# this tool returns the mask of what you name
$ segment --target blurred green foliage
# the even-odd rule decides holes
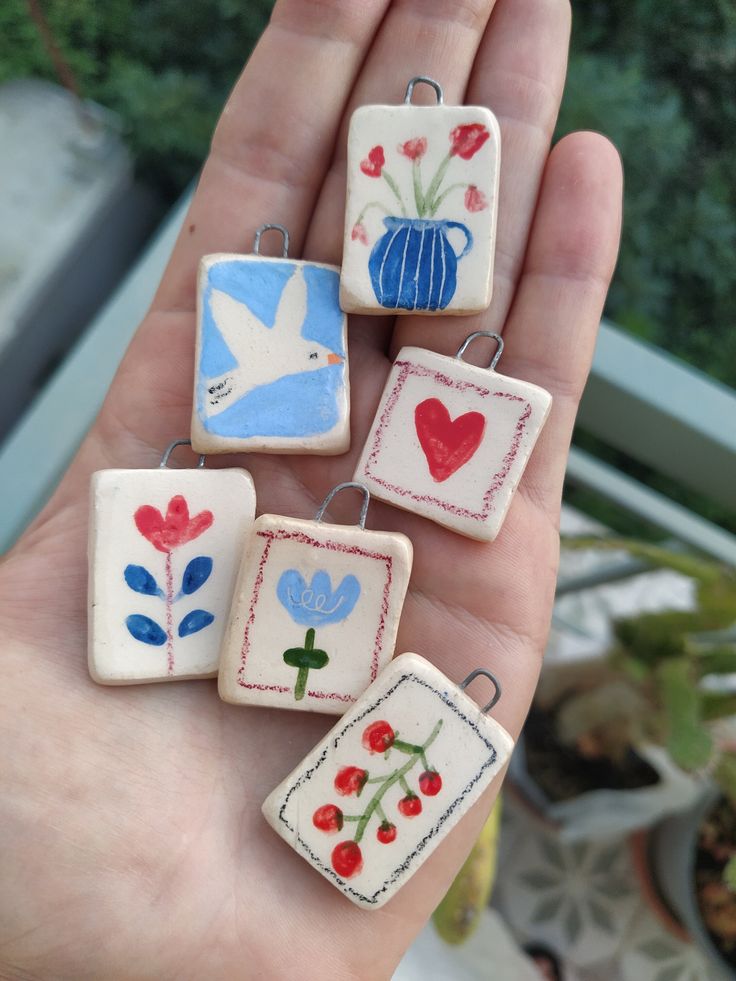
[[[619,269],[608,302],[608,316],[637,334],[679,355],[726,382],[736,386],[736,280],[733,257],[736,252],[736,184],[732,175],[736,138],[736,3],[726,0],[573,0],[574,22],[570,75],[557,136],[576,128],[593,128],[608,133],[621,150],[626,170],[626,216]],[[145,179],[174,196],[192,178],[205,154],[216,115],[270,12],[272,0],[105,0],[41,0],[52,31],[76,76],[83,94],[119,113]],[[0,80],[31,75],[54,77],[53,67],[23,0],[4,0],[0,5]]]
[[[54,38],[76,78],[81,94],[118,113],[143,178],[173,199],[193,177],[206,154],[214,122],[229,91],[266,22],[272,6],[271,0],[195,0],[189,3],[166,0],[43,0],[42,8]],[[31,75],[55,79],[54,67],[24,0],[2,0],[0,7],[0,81]]]
[[[736,387],[736,274],[736,183],[733,178],[736,141],[736,5],[732,0],[575,0],[572,57],[558,135],[579,128],[600,129],[612,138],[623,156],[626,177],[624,230],[619,266],[606,309],[612,320],[657,345],[666,348],[727,383]]]

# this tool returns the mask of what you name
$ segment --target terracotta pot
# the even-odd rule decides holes
[[[697,803],[686,812],[672,816],[663,821],[651,831],[648,852],[651,869],[655,884],[668,907],[674,912],[705,956],[727,977],[736,978],[736,973],[724,959],[709,933],[701,917],[695,886],[695,876],[698,833],[703,820],[719,798],[719,792],[710,789]]]

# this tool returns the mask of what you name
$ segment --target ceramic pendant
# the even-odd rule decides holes
[[[375,497],[430,519],[468,537],[490,541],[496,537],[550,408],[551,395],[540,387],[495,372],[503,343],[499,335],[481,331],[470,334],[454,358],[410,346],[401,350],[390,373],[353,479],[364,482]],[[468,344],[481,335],[495,338],[499,346],[489,370],[462,361]]]
[[[410,80],[403,105],[364,105],[352,115],[348,138],[346,224],[340,286],[341,307],[348,312],[381,313],[466,314],[487,309],[491,298],[500,159],[500,131],[495,116],[484,106],[444,106],[441,87],[433,80],[421,77]],[[420,81],[435,88],[438,105],[420,107],[411,103],[413,88]]]
[[[329,265],[288,259],[288,232],[280,225],[264,225],[257,231],[253,255],[221,254],[207,255],[201,259],[198,284],[198,316],[191,443],[197,452],[264,451],[271,453],[341,454],[350,447],[346,320],[338,301],[339,268]],[[259,255],[261,233],[274,228],[283,234],[284,245],[281,259]]]
[[[357,905],[373,910],[385,904],[416,871],[476,801],[509,758],[514,743],[508,733],[487,714],[501,692],[492,675],[479,669],[458,687],[422,657],[408,652],[395,658],[344,717],[265,801],[262,810],[267,821],[295,850]],[[497,697],[482,709],[462,691],[480,673],[493,680]]]
[[[254,524],[235,592],[228,631],[224,641],[219,676],[219,694],[226,702],[341,714],[354,703],[393,655],[398,625],[412,565],[412,545],[405,535],[364,530],[369,494],[361,485],[341,484],[331,492],[313,521],[262,514]],[[365,496],[359,527],[322,523],[322,517],[333,495],[344,487],[357,487]]]
[[[204,470],[198,469],[167,469],[168,456],[176,442],[167,450],[160,469],[102,470],[92,477],[89,564],[89,671],[96,682],[117,685],[216,676],[221,643],[238,565],[255,513],[255,492],[251,476],[243,469]]]

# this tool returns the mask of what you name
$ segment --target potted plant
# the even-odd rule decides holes
[[[736,758],[719,747],[713,733],[717,720],[736,713],[736,695],[702,685],[706,676],[736,674],[736,638],[723,629],[736,621],[736,574],[717,563],[645,543],[617,539],[577,538],[566,542],[566,547],[624,549],[653,568],[668,568],[685,574],[696,582],[697,602],[695,610],[648,613],[616,620],[613,625],[614,642],[605,656],[580,664],[557,667],[544,674],[511,769],[512,778],[524,797],[554,823],[567,840],[621,834],[653,824],[667,814],[686,809],[702,796],[706,775],[717,769],[724,778],[733,770],[736,785]]]
[[[736,770],[736,754],[732,749],[719,770],[721,777],[729,770],[725,786],[713,788],[695,807],[684,813],[672,816],[659,824],[650,834],[647,852],[650,866],[642,872],[650,875],[667,905],[684,925],[691,937],[714,965],[729,976],[736,976],[736,786],[733,781],[733,774]]]

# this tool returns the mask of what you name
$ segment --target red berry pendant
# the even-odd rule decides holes
[[[384,904],[407,881],[476,800],[505,763],[514,745],[509,734],[487,714],[500,694],[498,683],[484,670],[475,671],[459,687],[417,654],[403,654],[392,661],[325,738],[267,799],[263,806],[264,817],[289,844],[357,905],[374,909]],[[479,674],[489,677],[496,687],[496,697],[481,710],[462,689]],[[336,792],[341,798],[339,808],[334,802]]]

